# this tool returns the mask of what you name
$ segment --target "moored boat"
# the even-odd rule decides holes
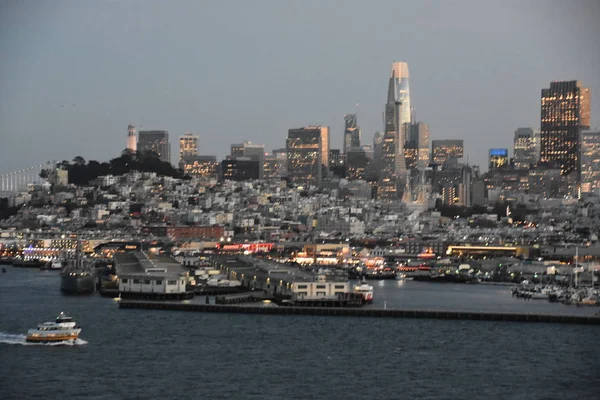
[[[28,329],[26,340],[27,342],[48,343],[60,342],[77,339],[80,332],[81,332],[81,328],[77,326],[75,321],[73,321],[71,317],[62,312],[61,312],[54,322],[45,322],[32,329]]]
[[[54,259],[54,260],[47,261],[44,266],[43,266],[39,269],[46,270],[60,270],[65,266],[65,262],[62,260],[58,259]]]
[[[67,261],[67,265],[61,271],[61,281],[60,288],[63,293],[74,294],[87,294],[94,293],[96,289],[96,272],[90,262],[84,261],[81,252],[81,245],[78,241],[75,259]]]
[[[373,286],[364,283],[361,284],[354,287],[354,293],[357,293],[361,295],[363,300],[363,303],[371,303],[373,300]]]
[[[34,259],[14,258],[12,263],[13,267],[30,268],[40,268],[44,266],[46,262],[46,261],[39,259],[36,258]]]

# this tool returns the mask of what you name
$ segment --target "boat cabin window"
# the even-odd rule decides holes
[[[156,285],[162,285],[162,280],[157,280],[156,283]]]
[[[137,279],[134,279],[133,282],[134,284],[138,284],[141,282]]]
[[[123,278],[125,279],[122,279],[122,283],[125,283],[123,284],[127,283],[127,279]]]
[[[150,280],[146,280],[145,279],[144,284],[151,284],[151,281]]]
[[[177,281],[175,280],[171,280],[166,283],[169,285],[176,285],[177,283]]]

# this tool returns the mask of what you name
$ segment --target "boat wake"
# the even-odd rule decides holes
[[[34,343],[26,341],[26,335],[22,334],[11,334],[0,332],[0,344],[11,344],[31,346],[71,346],[84,345],[88,343],[88,342],[82,339],[68,340],[52,343]]]

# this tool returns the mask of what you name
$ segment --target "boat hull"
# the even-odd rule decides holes
[[[53,337],[43,336],[34,336],[28,335],[26,338],[26,342],[35,343],[53,343],[66,341],[71,340],[75,340],[78,338],[78,334],[67,334],[65,335],[58,335]]]
[[[90,294],[95,292],[96,288],[96,280],[95,276],[91,275],[69,274],[61,274],[61,284],[60,288],[63,293],[72,294]]]

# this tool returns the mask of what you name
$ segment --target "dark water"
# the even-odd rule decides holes
[[[221,399],[598,399],[600,380],[600,328],[591,326],[498,322],[294,316],[271,316],[169,312],[138,310],[119,310],[115,301],[97,296],[73,297],[60,295],[57,273],[9,268],[7,274],[0,274],[0,399]],[[485,309],[498,302],[499,311],[507,307],[524,307],[524,302],[506,295],[507,288],[460,285],[419,284],[398,288],[396,282],[389,281],[376,291],[377,306],[385,297],[388,308],[401,302],[408,308],[434,308],[436,297],[448,307],[455,305],[449,299],[467,309],[473,298]],[[70,312],[83,327],[81,338],[87,343],[68,346],[24,345],[22,333],[39,322],[51,319],[61,310]],[[533,307],[548,307],[543,301]]]

